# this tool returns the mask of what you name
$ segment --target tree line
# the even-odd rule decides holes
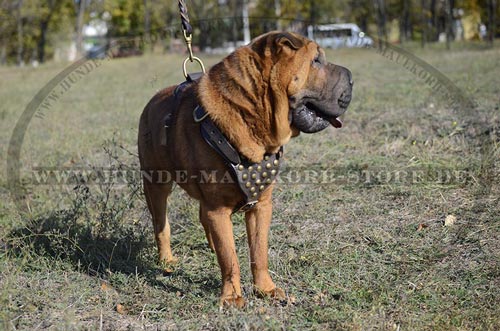
[[[396,41],[402,43],[413,40],[425,43],[438,41],[444,34],[448,45],[457,35],[456,21],[462,16],[475,17],[472,24],[482,24],[486,32],[485,39],[492,44],[500,25],[496,23],[500,15],[496,0],[304,0],[187,0],[189,14],[196,30],[194,43],[202,49],[221,45],[225,42],[242,40],[242,9],[244,5],[249,9],[251,36],[275,29],[290,29],[303,31],[307,25],[348,22],[358,23],[362,30],[375,35],[380,39],[391,39],[391,31],[397,31]],[[180,23],[177,1],[173,0],[0,0],[0,64],[22,64],[36,61],[41,63],[50,58],[61,48],[73,43],[79,56],[84,54],[84,26],[94,19],[104,20],[108,28],[107,37],[140,36],[148,40],[155,34],[155,42],[163,42],[165,47],[171,46],[166,41],[178,38]]]

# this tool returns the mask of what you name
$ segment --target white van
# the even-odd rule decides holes
[[[356,47],[371,47],[373,44],[373,39],[365,35],[356,24],[350,23],[345,23],[343,24],[330,24],[310,26],[307,27],[308,38],[313,40],[319,44],[322,48],[331,48],[333,49],[345,47],[351,48]]]

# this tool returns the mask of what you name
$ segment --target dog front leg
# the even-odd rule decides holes
[[[261,197],[258,204],[252,209],[245,214],[246,222],[247,236],[250,253],[250,262],[255,288],[258,295],[263,296],[268,296],[280,300],[285,299],[285,294],[283,290],[277,287],[272,280],[268,268],[268,238],[272,215],[272,203],[271,199],[272,193],[272,188],[269,188]]]
[[[222,287],[220,301],[220,306],[234,306],[240,308],[244,306],[245,300],[243,299],[240,281],[240,270],[236,252],[231,217],[231,210],[227,208],[223,208],[213,209],[206,206],[201,206],[200,216],[209,227],[209,231],[217,257],[221,271],[222,279]]]
[[[164,184],[157,184],[153,183],[147,179],[143,178],[144,191],[148,207],[151,214],[154,228],[155,240],[157,244],[159,255],[159,261],[162,266],[166,268],[168,265],[176,263],[178,259],[172,255],[171,244],[171,236],[170,227],[167,215],[167,199],[172,190],[172,181]]]

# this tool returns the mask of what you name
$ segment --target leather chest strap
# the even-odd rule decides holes
[[[201,106],[197,106],[193,112],[193,116],[196,122],[200,122],[201,132],[203,137],[205,141],[223,157],[227,163],[235,165],[241,163],[241,160],[239,154],[213,122],[207,115],[205,111]]]
[[[201,106],[197,106],[193,112],[193,117],[196,123],[200,123],[200,128],[202,136],[207,143],[220,155],[221,155],[231,171],[232,175],[246,199],[238,205],[233,212],[242,211],[247,211],[256,205],[261,195],[274,181],[278,175],[281,163],[281,158],[283,154],[283,147],[275,154],[265,154],[263,160],[259,163],[254,163],[241,156],[224,135],[217,127],[209,117],[205,110]]]

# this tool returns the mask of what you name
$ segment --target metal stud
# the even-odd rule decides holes
[[[242,179],[245,180],[248,178],[248,174],[246,173],[245,172],[242,176]]]
[[[269,178],[267,180],[266,178],[265,184],[269,184],[273,181]]]
[[[250,190],[250,192],[255,192],[256,188],[255,190],[255,187],[251,187]]]
[[[262,191],[266,188],[264,187],[266,186],[262,185],[258,188]]]
[[[260,165],[257,166],[257,171],[260,172],[262,171],[262,166]]]
[[[274,176],[275,176],[277,172],[274,168],[271,172],[271,175]]]
[[[243,165],[239,165],[238,168],[238,170],[242,171],[244,168],[244,166]]]
[[[265,161],[269,160],[269,156],[265,156],[264,159]]]
[[[249,182],[248,182],[244,185],[248,188],[252,187],[251,186],[251,183]]]
[[[279,165],[279,160],[275,159],[273,162],[274,165],[277,166]]]
[[[257,196],[257,192],[254,192],[252,195],[252,197],[256,197]]]
[[[256,185],[260,185],[261,184],[261,180],[259,179],[258,179],[255,181]]]
[[[252,171],[253,170],[253,166],[251,166],[247,168],[249,169],[247,170]]]
[[[255,173],[252,173],[251,175],[251,179],[255,180],[257,176]]]
[[[269,175],[268,174],[267,172],[263,172],[262,175],[263,178],[265,178]]]

